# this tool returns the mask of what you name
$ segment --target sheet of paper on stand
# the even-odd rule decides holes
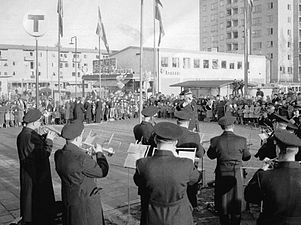
[[[177,148],[178,155],[179,157],[191,159],[194,163],[195,160],[195,156],[196,148]]]
[[[270,136],[266,133],[261,133],[257,135],[259,136],[261,140],[265,140]]]
[[[143,145],[131,143],[127,151],[128,154],[125,160],[124,167],[128,168],[132,168],[135,169],[136,167],[136,161],[139,159],[144,157],[147,150],[149,146],[147,145]]]

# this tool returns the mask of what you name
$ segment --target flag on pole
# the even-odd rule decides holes
[[[253,0],[246,0],[248,1],[248,5],[251,12],[252,12],[254,5]]]
[[[159,22],[159,32],[160,30],[159,34],[158,47],[160,46],[161,40],[161,39],[165,34],[162,21],[161,15],[159,7],[159,4],[162,8],[163,7],[161,2],[159,1],[161,0],[154,0],[156,1],[155,10],[155,20],[156,18]]]
[[[99,5],[98,8],[98,21],[97,26],[96,33],[103,41],[105,46],[108,53],[109,55],[109,46],[107,41],[105,32],[103,23],[102,22],[100,10]]]
[[[63,36],[63,9],[62,0],[58,0],[57,8],[57,12],[59,16],[59,22],[58,20],[59,26],[59,34],[62,38]]]

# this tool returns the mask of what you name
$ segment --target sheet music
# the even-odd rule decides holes
[[[143,145],[131,143],[127,151],[128,154],[125,160],[124,167],[128,168],[132,168],[135,169],[136,167],[136,161],[139,159],[144,157],[145,153],[149,146],[147,145]]]

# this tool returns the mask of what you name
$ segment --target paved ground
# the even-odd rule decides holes
[[[113,145],[116,154],[112,157],[108,158],[110,165],[110,170],[107,177],[99,180],[99,184],[102,188],[102,202],[104,211],[108,224],[138,224],[139,212],[139,197],[137,194],[137,188],[133,182],[132,176],[135,170],[124,168],[123,166],[129,144],[134,142],[132,131],[133,126],[138,123],[138,120],[126,120],[124,121],[115,121],[98,124],[86,125],[86,129],[85,136],[91,129],[96,133],[100,134],[104,139],[109,138],[114,132]],[[7,224],[15,218],[19,216],[19,166],[16,145],[16,137],[22,128],[8,128],[6,129],[0,129],[0,218],[0,224]],[[213,200],[212,190],[205,189],[200,192],[199,198],[200,208],[194,213],[196,224],[218,224],[217,219],[207,208],[205,202],[209,202]],[[248,127],[236,127],[235,132],[247,138],[249,142],[251,152],[253,155],[260,145],[258,134],[260,130]],[[222,132],[218,125],[214,123],[201,123],[200,126],[204,135],[203,141],[205,141],[204,147],[207,149],[210,138],[219,134]],[[55,191],[56,200],[60,201],[60,180],[54,169],[53,155],[52,153],[51,160],[53,183]],[[204,161],[204,165],[206,172],[206,181],[212,180],[214,176],[215,161],[210,160],[205,156]],[[60,138],[55,139],[54,151],[64,145],[64,140]],[[243,224],[254,224],[253,219],[249,214],[244,214],[244,219]],[[247,163],[244,166],[261,166],[261,163],[254,159]],[[131,203],[131,217],[128,216],[128,195]],[[58,125],[57,129],[62,129]]]

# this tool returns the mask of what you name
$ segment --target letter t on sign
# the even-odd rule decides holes
[[[28,19],[31,20],[35,21],[34,22],[33,26],[34,32],[39,32],[38,25],[39,27],[39,20],[44,20],[44,15],[28,15]]]

